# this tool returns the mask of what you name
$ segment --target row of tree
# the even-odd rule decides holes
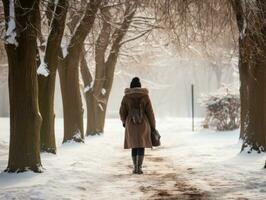
[[[56,73],[59,72],[64,114],[64,142],[72,141],[83,142],[84,138],[82,98],[80,88],[80,72],[84,85],[88,119],[86,135],[91,135],[103,133],[107,105],[113,81],[115,68],[122,45],[130,41],[134,40],[147,33],[143,28],[147,21],[144,17],[135,16],[137,10],[140,6],[139,1],[109,1],[103,0],[77,1],[57,0],[45,1],[29,0],[25,1],[3,0],[5,14],[6,28],[5,45],[8,58],[9,68],[10,119],[10,147],[7,171],[11,172],[29,170],[40,172],[41,168],[40,151],[56,153],[56,146],[54,124],[55,117],[54,110],[54,100]],[[86,55],[90,49],[86,46],[93,47],[95,73],[93,74],[87,63]],[[129,31],[130,26],[134,26],[134,31],[130,34],[133,38],[124,38]],[[87,45],[91,40],[91,44]]]

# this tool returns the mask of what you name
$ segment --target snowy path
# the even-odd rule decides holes
[[[85,144],[78,144],[72,143],[61,145],[62,137],[62,120],[57,120],[56,127],[58,147],[57,155],[42,154],[42,163],[46,170],[41,174],[36,174],[29,172],[21,174],[14,174],[0,173],[0,199],[98,199],[133,199],[189,199],[193,200],[214,199],[265,199],[266,193],[266,181],[262,178],[266,172],[261,168],[265,159],[265,154],[246,156],[239,154],[238,132],[217,133],[210,131],[199,131],[194,133],[190,132],[190,121],[185,119],[169,119],[157,122],[162,138],[163,146],[154,150],[147,149],[143,167],[144,175],[132,175],[130,151],[123,149],[123,131],[119,120],[108,120],[105,134],[101,136],[90,137],[86,138]],[[8,142],[8,119],[0,119],[0,171],[4,170],[7,164]]]
[[[181,167],[177,167],[171,164],[171,162],[162,157],[153,156],[151,155],[147,155],[147,168],[149,165],[149,170],[144,176],[135,180],[142,185],[138,188],[144,193],[143,199],[169,199],[167,200],[174,199],[172,200],[180,199],[187,199],[194,200],[209,199],[207,193],[204,193],[194,186],[192,186],[188,183],[185,178],[179,175],[185,171]],[[148,180],[145,185],[141,183],[143,179]]]

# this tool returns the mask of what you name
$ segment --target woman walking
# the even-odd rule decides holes
[[[145,148],[152,148],[151,137],[151,130],[155,129],[155,118],[150,99],[148,95],[148,90],[145,88],[141,88],[141,84],[139,79],[140,78],[136,77],[131,80],[130,88],[125,88],[125,94],[122,101],[120,109],[120,117],[124,127],[125,127],[125,134],[124,149],[132,149],[132,158],[134,166],[133,174],[143,174],[142,168],[142,164],[144,159]]]

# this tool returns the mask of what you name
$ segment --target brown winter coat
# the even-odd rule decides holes
[[[120,117],[122,122],[125,126],[125,136],[124,147],[125,149],[134,148],[152,148],[150,133],[151,135],[151,129],[155,129],[155,119],[152,107],[151,102],[148,95],[148,90],[144,88],[125,88],[125,94],[122,101],[120,109]],[[131,116],[134,102],[139,102],[140,102],[143,115],[143,119],[141,123],[134,123]]]

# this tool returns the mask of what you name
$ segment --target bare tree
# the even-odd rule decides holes
[[[87,128],[86,135],[90,135],[99,134],[104,132],[104,127],[106,114],[106,110],[112,86],[114,75],[115,68],[121,47],[123,43],[123,39],[128,31],[132,21],[137,9],[137,2],[126,2],[121,24],[115,28],[112,35],[111,32],[112,28],[111,21],[111,15],[108,7],[102,10],[103,19],[102,20],[102,27],[95,44],[95,77],[93,78],[88,68],[86,61],[84,57],[81,60],[81,72],[83,79],[85,87],[85,96],[87,107]]]
[[[50,25],[50,33],[48,37],[45,52],[44,58],[39,67],[38,70],[44,70],[45,73],[40,72],[38,78],[39,94],[39,102],[40,110],[43,120],[42,122],[40,135],[41,141],[41,151],[56,153],[56,148],[54,126],[54,120],[55,116],[54,111],[54,99],[55,85],[56,73],[58,64],[59,50],[64,31],[68,4],[66,0],[59,0],[55,6],[55,1],[50,1],[48,7],[52,7],[51,16],[52,14]]]
[[[78,142],[82,142],[84,137],[83,118],[83,111],[80,91],[79,80],[79,67],[80,55],[82,50],[83,44],[88,34],[91,30],[99,7],[101,3],[101,0],[90,0],[86,7],[85,13],[75,30],[69,44],[67,48],[67,54],[62,60],[59,69],[60,80],[61,86],[63,105],[64,113],[64,137],[63,142],[73,140]]]

